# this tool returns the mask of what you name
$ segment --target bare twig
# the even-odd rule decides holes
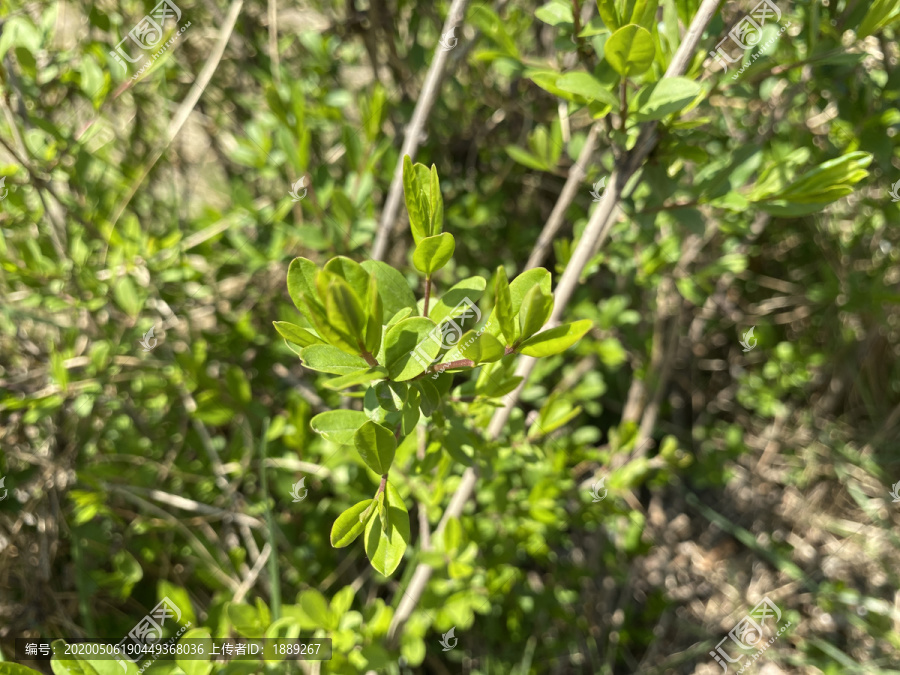
[[[408,154],[414,160],[419,143],[419,138],[439,92],[439,86],[449,52],[439,48],[435,52],[433,61],[426,76],[425,83],[416,105],[411,122],[407,128],[401,150],[374,243],[372,254],[373,260],[383,260],[389,239],[399,209],[402,185],[403,157]],[[461,24],[469,0],[453,0],[441,33],[446,33]]]
[[[525,269],[530,269],[540,266],[550,245],[562,224],[566,211],[574,199],[576,192],[587,173],[586,166],[593,152],[600,130],[599,122],[592,125],[577,161],[570,169],[568,178],[552,211],[538,239],[526,264]]]

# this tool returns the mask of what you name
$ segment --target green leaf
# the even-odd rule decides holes
[[[900,19],[900,2],[897,0],[874,0],[868,10],[859,27],[857,34],[857,39],[862,39],[880,31]]]
[[[329,630],[337,628],[337,618],[332,613],[328,602],[322,593],[315,589],[308,589],[299,594],[297,601],[300,610],[307,620],[305,627],[312,627]]]
[[[475,331],[469,331],[459,339],[459,351],[463,358],[469,359],[476,363],[484,363],[497,361],[505,355],[505,347],[492,335],[483,331],[479,336]]]
[[[361,521],[360,517],[370,506],[374,500],[368,499],[358,503],[341,513],[335,521],[332,528],[330,538],[333,548],[342,548],[347,546],[355,540],[364,530],[368,520],[374,514],[374,510],[370,511],[365,521]]]
[[[409,515],[405,505],[390,481],[385,487],[386,510],[385,508],[387,523],[382,522],[383,518],[380,514],[376,517],[369,520],[366,526],[365,537],[365,549],[372,565],[375,569],[385,576],[390,576],[398,567],[409,542],[410,534]]]
[[[184,671],[185,675],[209,675],[214,665],[208,661],[193,658],[189,659],[185,658],[180,658],[176,656],[176,662],[179,668]],[[202,643],[205,653],[210,653],[212,643],[211,634],[206,628],[195,628],[188,631],[181,636],[181,640],[204,640],[207,642]]]
[[[417,313],[417,305],[415,297],[406,280],[401,273],[389,265],[381,261],[367,260],[360,265],[376,278],[377,288],[383,304],[383,315],[392,317],[403,308],[410,308],[413,313]]]
[[[514,145],[507,145],[504,149],[509,156],[515,161],[529,168],[541,171],[549,171],[552,167],[548,166],[542,159]]]
[[[701,86],[692,80],[682,77],[674,77],[663,79],[643,87],[638,93],[633,102],[634,113],[636,121],[660,120],[670,114],[680,111],[692,102],[701,93]]]
[[[438,235],[430,236],[420,240],[417,244],[413,256],[413,263],[417,270],[429,277],[448,263],[452,257],[455,249],[455,239],[448,233],[443,233]]]
[[[554,304],[554,299],[552,295],[543,293],[539,285],[534,285],[526,294],[522,302],[519,314],[520,339],[527,339],[539,331],[550,317]]]
[[[330,345],[316,344],[300,350],[300,357],[305,367],[316,371],[339,375],[355,374],[362,370],[366,370],[370,367],[363,358],[350,354]]]
[[[398,381],[408,380],[425,371],[437,355],[441,346],[440,335],[434,322],[424,317],[412,317],[401,321],[390,328],[385,335],[385,364],[392,379]]]
[[[512,345],[517,337],[509,285],[507,276],[504,268],[501,265],[497,270],[495,285],[495,310],[501,331],[505,339],[507,345]]]
[[[555,26],[567,23],[571,25],[574,21],[572,6],[569,4],[560,0],[553,0],[535,10],[535,17],[541,21],[550,25]]]
[[[600,82],[587,72],[572,72],[562,75],[556,82],[556,86],[565,91],[575,94],[588,101],[597,100],[617,108],[620,104],[619,99]]]
[[[423,415],[429,417],[439,408],[441,401],[440,395],[437,389],[431,381],[432,380],[426,378],[416,382],[415,385],[419,390],[421,394],[420,405]]]
[[[649,69],[652,64],[655,54],[655,48],[651,34],[646,29],[634,24],[628,24],[616,30],[607,41],[605,47],[605,58],[613,69],[624,77],[639,75]]]
[[[443,230],[443,201],[436,167],[432,165],[429,178],[430,195],[429,193],[431,212],[431,228],[429,232],[431,236],[441,234]]]
[[[374,386],[374,390],[376,398],[382,408],[390,412],[399,412],[407,401],[409,393],[408,389],[408,385],[402,382],[391,382],[387,381],[378,383]]]
[[[610,31],[616,31],[622,26],[623,22],[618,13],[616,5],[616,0],[597,0],[598,9],[600,16]]]
[[[486,287],[486,280],[479,276],[473,276],[459,282],[442,294],[440,298],[433,306],[429,312],[429,318],[439,324],[446,318],[455,319],[465,312],[469,311],[482,296]],[[474,322],[480,321],[480,311]]]
[[[117,305],[132,318],[137,317],[140,312],[143,303],[139,297],[134,283],[129,275],[123,275],[114,283],[113,290],[113,295]]]
[[[324,270],[345,280],[359,299],[364,298],[368,295],[370,280],[370,275],[360,264],[349,258],[344,256],[338,256],[328,261],[324,266]]]
[[[351,354],[358,354],[361,350],[353,337],[338,330],[330,323],[324,308],[304,293],[300,298],[304,304],[317,333],[329,344]]]
[[[634,5],[630,18],[629,23],[636,24],[645,28],[649,31],[652,31],[659,4],[658,0],[631,0]]]
[[[297,309],[313,324],[313,320],[302,297],[307,295],[308,301],[319,302],[317,294],[316,283],[317,267],[312,261],[298,256],[290,264],[287,276],[287,285],[289,294]]]
[[[377,474],[383,475],[389,472],[396,451],[397,443],[393,432],[381,425],[372,421],[367,421],[354,433],[354,443],[358,452],[366,464]]]
[[[331,379],[324,382],[323,386],[328,389],[335,391],[346,389],[350,387],[368,383],[373,381],[388,378],[387,370],[379,366],[375,367],[370,370],[362,370],[349,373],[340,377]]]
[[[405,200],[409,216],[410,226],[414,241],[417,245],[423,239],[429,236],[430,230],[430,216],[428,207],[425,202],[426,196],[424,188],[420,185],[416,171],[409,156],[405,155],[403,161],[403,183]]]
[[[319,344],[324,344],[322,340],[308,330],[289,322],[281,321],[273,321],[273,325],[279,334],[288,341],[303,347]]]
[[[412,388],[409,392],[409,397],[401,411],[401,434],[407,436],[413,432],[421,416],[419,408],[420,406],[421,396],[418,388]]]
[[[367,292],[366,302],[367,312],[367,319],[365,333],[365,348],[371,354],[377,354],[380,348],[383,334],[383,302],[377,288],[377,282],[375,278],[371,276]]]
[[[313,430],[320,434],[326,439],[341,445],[352,445],[354,441],[354,433],[369,420],[363,411],[343,410],[333,410],[321,413],[312,418],[310,425]]]
[[[581,320],[575,322],[564,324],[537,334],[522,342],[517,351],[527,356],[538,357],[550,356],[566,350],[580,340],[592,326],[592,322],[588,320]]]
[[[360,300],[346,281],[339,277],[333,275],[329,281],[325,293],[325,306],[327,319],[334,329],[350,344],[362,344],[364,340],[364,332],[366,324],[366,316]]]

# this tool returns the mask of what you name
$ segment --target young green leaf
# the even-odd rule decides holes
[[[324,344],[322,340],[308,330],[289,322],[281,321],[273,321],[273,324],[278,333],[287,340],[302,347],[318,344]]]
[[[501,331],[505,340],[506,345],[512,345],[517,338],[517,334],[514,319],[515,315],[513,311],[508,279],[504,268],[501,265],[497,270],[495,285],[495,310]]]
[[[344,340],[351,344],[363,345],[366,322],[366,315],[360,301],[348,283],[339,277],[333,276],[329,282],[325,294],[325,308],[328,321]]]
[[[588,101],[599,101],[618,108],[620,102],[616,95],[607,89],[605,85],[588,73],[576,71],[564,74],[556,82],[556,86],[561,89],[577,95]]]
[[[409,308],[413,313],[417,312],[417,306],[415,297],[406,280],[402,274],[392,267],[381,261],[368,260],[360,264],[364,269],[375,277],[378,287],[379,294],[382,300],[384,316],[391,317],[404,308]]]
[[[410,538],[409,515],[405,505],[390,481],[385,487],[385,515],[372,518],[367,523],[365,533],[365,550],[372,566],[384,576],[390,576],[400,564]]]
[[[379,380],[387,378],[387,370],[379,366],[371,369],[360,370],[335,378],[323,382],[324,387],[333,391],[337,391],[364,384],[368,384],[374,380]]]
[[[350,286],[355,294],[359,298],[365,298],[368,293],[370,281],[370,275],[360,264],[349,258],[344,256],[339,256],[329,260],[323,267],[324,270],[345,280]]]
[[[632,102],[635,120],[639,121],[660,120],[673,113],[680,111],[692,102],[701,93],[701,86],[692,80],[682,77],[673,77],[663,79],[641,88]]]
[[[368,369],[368,365],[364,359],[356,355],[349,354],[331,345],[317,344],[304,348],[299,352],[304,366],[312,370],[339,375],[345,375]]]
[[[369,280],[367,291],[366,303],[367,311],[365,335],[365,348],[371,354],[377,354],[381,345],[383,330],[383,305],[381,297],[377,289],[377,281],[373,275]]]
[[[336,330],[328,320],[325,309],[307,295],[303,294],[301,298],[308,312],[312,322],[317,332],[327,343],[340,349],[346,352],[354,355],[359,353],[359,346],[353,341],[351,337],[346,335],[341,331]]]
[[[387,474],[393,461],[397,445],[394,434],[382,425],[372,421],[367,421],[354,433],[354,444],[358,452],[366,464],[375,472],[380,475]]]
[[[326,439],[341,445],[353,445],[355,432],[369,420],[363,411],[343,410],[333,410],[318,414],[310,420],[310,425],[313,430],[320,434]]]
[[[436,271],[445,266],[451,259],[455,249],[455,239],[448,233],[443,233],[438,235],[430,236],[420,240],[417,244],[413,256],[413,263],[417,270],[429,277]]]
[[[526,294],[522,302],[519,314],[519,322],[521,339],[527,339],[539,331],[550,317],[554,304],[553,295],[544,294],[539,285],[534,285]]]
[[[581,320],[575,322],[564,324],[537,334],[522,342],[517,351],[527,356],[538,357],[552,356],[566,350],[580,340],[592,326],[592,322],[588,320]]]
[[[433,164],[430,171],[430,180],[429,184],[430,190],[431,223],[430,234],[432,236],[441,234],[443,230],[443,199],[440,190],[439,180],[436,168]]]
[[[639,75],[649,69],[652,64],[655,54],[655,48],[651,34],[646,29],[634,24],[628,24],[615,31],[606,42],[604,54],[607,61],[614,70],[624,77]]]
[[[407,207],[412,235],[416,244],[430,234],[430,216],[429,209],[424,200],[424,191],[420,185],[417,173],[408,155],[403,159],[403,181],[405,201]]]
[[[371,509],[365,521],[361,521],[360,517],[370,507],[374,500],[368,499],[358,503],[341,513],[335,521],[332,528],[330,538],[332,546],[336,548],[343,548],[353,542],[364,530],[369,519],[374,515],[375,511]]]
[[[616,5],[616,0],[597,0],[599,14],[605,25],[609,28],[610,32],[614,32],[620,28],[624,22],[619,15]]]
[[[473,276],[459,282],[443,293],[440,298],[429,311],[429,317],[438,324],[446,318],[454,319],[462,314],[473,310],[474,305],[482,296],[486,287],[486,280],[479,276]],[[480,320],[480,310],[477,317],[467,316],[475,319],[474,323]],[[467,321],[466,328],[471,327]]]
[[[408,380],[425,371],[437,355],[441,347],[440,334],[432,320],[422,317],[413,317],[402,320],[390,328],[385,335],[385,364],[392,379],[398,381]]]
[[[480,335],[473,331],[469,331],[459,339],[459,351],[462,357],[469,359],[476,363],[484,363],[496,361],[503,357],[505,353],[505,347],[492,335],[483,331]]]
[[[319,268],[311,261],[301,257],[297,257],[290,263],[287,275],[287,284],[290,297],[299,311],[312,323],[311,317],[302,296],[306,295],[310,300],[318,302],[315,279]]]
[[[574,20],[572,6],[567,2],[560,0],[553,0],[540,7],[535,11],[535,18],[551,26],[555,26],[568,23],[572,24]]]

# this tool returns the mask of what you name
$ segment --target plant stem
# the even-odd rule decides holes
[[[460,359],[455,361],[439,364],[425,371],[412,379],[414,380],[422,378],[430,374],[441,373],[452,368],[471,367],[476,366],[475,362],[469,359]]]
[[[267,437],[269,426],[269,419],[267,418],[263,421],[260,444],[260,478],[267,529],[268,541],[271,548],[271,553],[268,560],[268,569],[270,588],[271,614],[274,620],[278,620],[281,615],[281,597],[280,576],[277,557],[276,531],[269,501],[268,483],[266,470],[267,450]]]
[[[427,275],[425,279],[424,300],[423,315],[427,318],[429,310],[429,305],[431,289],[431,277]]]
[[[377,500],[380,494],[385,490],[388,479],[388,473],[382,475],[380,484],[378,489],[373,499]]]
[[[626,80],[623,76],[621,83],[620,91],[621,107],[621,112],[620,116],[621,124],[620,131],[625,132],[626,121],[628,113]]]
[[[377,361],[373,355],[369,351],[364,348],[363,347],[359,355],[366,360],[367,364],[374,367],[379,365]]]

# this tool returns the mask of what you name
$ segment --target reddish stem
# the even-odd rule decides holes
[[[427,319],[429,311],[429,305],[431,289],[431,277],[427,275],[425,279],[424,300],[423,314]]]

